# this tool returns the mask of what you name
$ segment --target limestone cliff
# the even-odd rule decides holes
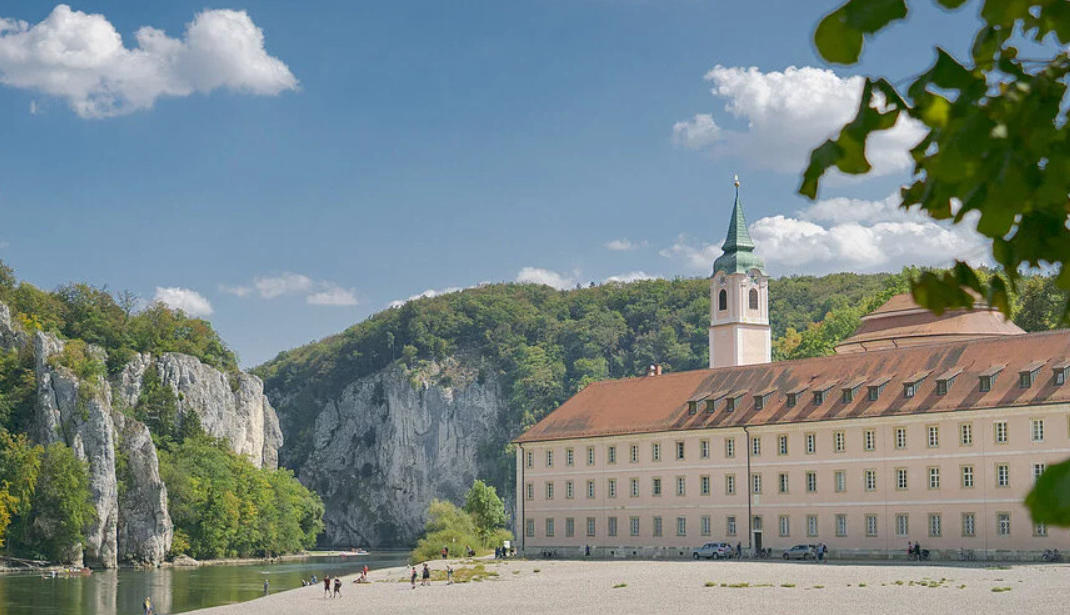
[[[307,421],[311,437],[297,446],[308,446],[307,457],[291,450],[288,459],[300,459],[298,475],[302,482],[319,493],[326,506],[324,543],[332,545],[396,546],[412,543],[422,531],[424,512],[433,497],[460,501],[473,481],[491,472],[505,437],[501,418],[506,406],[498,382],[492,377],[480,378],[478,371],[451,359],[440,363],[426,363],[413,370],[397,364],[346,385],[338,395],[313,408],[300,407],[297,398],[281,393],[276,399],[280,412],[293,423]]]

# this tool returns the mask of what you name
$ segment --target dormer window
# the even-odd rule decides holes
[[[1060,386],[1066,383],[1067,379],[1067,373],[1070,369],[1070,365],[1060,364],[1053,367],[1053,385]]]
[[[736,399],[732,397],[728,397],[726,400],[725,409],[726,412],[730,412],[734,411],[735,407],[735,403]]]
[[[786,399],[786,405],[789,407],[794,407],[797,402],[797,393],[792,392],[787,394]]]
[[[1019,388],[1025,389],[1032,386],[1040,369],[1044,365],[1044,361],[1037,361],[1028,365],[1019,372]]]
[[[979,377],[979,390],[982,392],[988,392],[991,390],[992,382],[992,376],[983,375]]]
[[[950,381],[944,380],[938,380],[936,384],[936,391],[937,395],[944,395],[948,392]]]
[[[979,374],[979,388],[980,392],[987,392],[991,391],[993,383],[1000,372],[1004,369],[1005,365],[995,365],[984,371]]]
[[[716,406],[716,399],[707,399],[705,403],[706,405],[705,409],[706,413],[714,413]]]
[[[695,415],[697,412],[697,401],[688,401],[687,406],[688,404],[688,415]]]
[[[815,405],[819,405],[823,402],[824,398],[824,391],[813,391],[813,400]]]
[[[850,403],[854,401],[856,391],[864,384],[864,379],[858,379],[848,384],[842,388],[841,397],[841,401],[844,403]]]
[[[870,401],[877,401],[886,384],[891,380],[891,376],[884,376],[872,382],[867,388],[867,399]]]
[[[915,396],[918,386],[931,372],[929,371],[925,371],[912,374],[904,383],[904,397],[911,398]]]
[[[962,371],[961,368],[955,368],[945,372],[938,377],[936,381],[936,395],[946,395],[950,389],[956,376]]]
[[[768,389],[754,396],[754,406],[756,410],[761,410],[765,407],[766,400],[769,396],[775,392],[775,389]]]
[[[827,397],[827,393],[834,385],[836,381],[827,381],[813,387],[813,401],[815,405],[819,405],[823,403]]]

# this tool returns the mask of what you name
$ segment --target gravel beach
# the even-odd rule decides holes
[[[887,614],[949,613],[1054,614],[1070,609],[1070,565],[952,565],[770,562],[602,561],[522,560],[503,562],[480,560],[476,562],[451,562],[457,570],[484,564],[485,580],[447,585],[444,580],[411,590],[405,568],[382,569],[369,574],[372,583],[357,585],[347,576],[340,599],[324,599],[322,585],[291,590],[247,602],[194,611],[199,615],[335,614],[432,612],[441,615],[487,612],[520,613],[740,613]],[[445,570],[444,561],[429,562],[433,570]]]

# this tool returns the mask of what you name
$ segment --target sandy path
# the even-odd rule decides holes
[[[1070,611],[1070,565],[1017,565],[993,568],[946,565],[828,564],[793,562],[557,561],[485,562],[487,569],[499,573],[497,578],[448,586],[443,582],[411,590],[409,584],[396,582],[406,574],[402,568],[373,571],[370,585],[354,585],[347,576],[341,599],[324,599],[322,586],[295,589],[252,601],[196,611],[197,615],[225,615],[395,613],[432,612],[439,615],[485,613],[711,613],[801,613],[890,614],[949,613],[1052,614]],[[992,592],[993,587],[1010,587],[1010,591]],[[432,562],[432,568],[444,568],[443,562]],[[745,582],[749,587],[722,587]],[[922,581],[931,581],[939,587],[930,587]]]

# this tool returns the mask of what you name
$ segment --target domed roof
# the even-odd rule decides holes
[[[909,293],[894,296],[874,311],[864,316],[858,330],[834,348],[838,354],[935,343],[1024,334],[1023,330],[979,298],[971,309],[950,310],[939,316],[918,305]]]

